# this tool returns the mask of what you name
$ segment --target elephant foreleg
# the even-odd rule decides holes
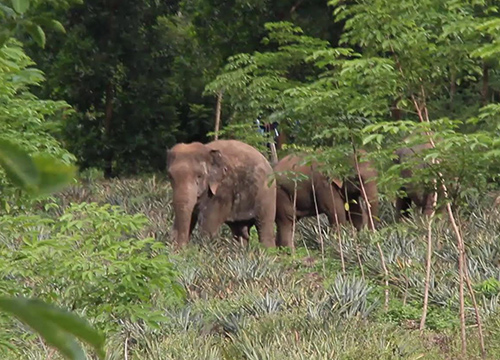
[[[283,247],[294,247],[292,229],[293,231],[293,222],[294,216],[293,201],[288,197],[286,193],[281,190],[278,190],[277,194],[276,223],[277,227],[276,242],[276,246]]]
[[[247,223],[243,223],[240,222],[236,223],[227,223],[230,228],[232,232],[233,238],[234,239],[239,242],[244,246],[248,246],[249,242],[250,234],[249,236],[249,231],[250,227],[254,224]]]
[[[318,187],[317,192],[317,197],[319,200],[319,207],[320,213],[325,213],[327,216],[329,222],[332,227],[345,224],[347,221],[346,213],[344,205],[344,200],[340,193],[338,188],[329,184],[322,187]]]
[[[434,194],[432,193],[426,193],[424,197],[422,212],[425,216],[431,216],[435,209],[434,202]]]
[[[197,223],[198,219],[198,214],[197,212],[193,212],[190,225],[189,232],[190,237]]]
[[[208,206],[200,211],[198,218],[202,234],[207,236],[211,238],[214,237],[219,230],[221,226],[224,222],[221,215],[222,212],[215,206]]]
[[[358,231],[362,229],[365,224],[364,217],[364,211],[361,206],[360,199],[355,199],[357,200],[351,200],[349,203],[349,211],[348,209],[349,215],[348,213],[349,218],[352,223],[352,224]]]
[[[408,197],[398,197],[396,200],[396,214],[397,220],[400,220],[409,216],[408,212],[411,206],[411,199]]]
[[[292,235],[293,227],[293,221],[286,219],[282,219],[277,221],[277,229],[276,242],[276,246],[281,247],[288,247],[293,248],[294,246]]]
[[[274,247],[275,245],[274,230],[274,221],[270,220],[271,219],[263,220],[258,219],[256,223],[256,226],[260,242],[264,247]]]

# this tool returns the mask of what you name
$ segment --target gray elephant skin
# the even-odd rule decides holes
[[[173,148],[167,151],[167,173],[173,189],[174,222],[171,235],[177,247],[185,246],[189,241],[191,234],[198,222],[203,234],[214,236],[224,222],[230,227],[234,237],[248,242],[250,228],[255,225],[257,229],[260,242],[266,247],[275,246],[274,230],[276,186],[272,178],[273,170],[267,159],[257,150],[251,146],[236,140],[218,140],[205,144],[197,142],[187,144],[183,143],[176,144]]]
[[[318,209],[318,214],[325,214],[331,226],[338,224],[344,224],[350,221],[359,230],[366,224],[368,218],[360,202],[362,196],[358,176],[354,175],[343,183],[338,179],[329,179],[318,170],[318,164],[303,165],[304,159],[302,155],[288,155],[276,164],[275,169],[277,184],[277,207],[276,216],[277,232],[276,245],[292,247],[292,227],[295,212],[296,220],[311,216],[316,216],[316,204]],[[371,208],[371,213],[374,218],[378,216],[378,209],[379,205],[377,185],[375,180],[377,173],[370,162],[359,162],[360,173]],[[294,180],[295,174],[300,174],[297,180],[297,193],[295,211],[294,210]],[[345,206],[345,202],[350,204],[347,212]],[[354,163],[352,158],[350,162]]]
[[[398,221],[409,216],[409,210],[413,203],[421,212],[421,213],[427,216],[431,215],[434,209],[433,206],[433,190],[429,187],[417,181],[411,181],[415,175],[411,168],[403,168],[400,173],[401,177],[406,180],[406,184],[399,189],[405,192],[406,196],[400,196],[396,198],[396,214]],[[396,164],[402,164],[409,161],[414,161],[413,158],[424,150],[432,148],[430,142],[409,147],[403,147],[395,151],[396,157],[393,162]],[[413,169],[422,169],[427,167],[430,165],[422,161],[417,161],[417,163],[412,165]],[[441,197],[440,191],[437,197]]]

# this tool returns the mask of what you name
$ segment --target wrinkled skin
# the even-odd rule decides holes
[[[396,198],[396,214],[398,220],[409,216],[409,210],[413,203],[421,212],[421,213],[427,216],[431,215],[433,211],[433,192],[426,188],[421,184],[409,182],[399,190],[406,191],[406,196]],[[427,143],[414,146],[410,148],[407,147],[398,149],[395,153],[397,157],[394,161],[395,164],[400,164],[410,160],[412,156],[426,149],[432,148],[431,143]],[[410,168],[401,170],[400,176],[405,179],[413,179],[413,172]],[[421,169],[428,166],[426,163],[421,162],[416,165],[415,169]]]
[[[248,242],[250,228],[255,225],[257,229],[260,242],[267,247],[274,246],[275,242],[273,229],[275,212],[276,185],[272,181],[272,169],[266,158],[254,148],[244,143],[233,140],[218,140],[205,145],[197,142],[188,144],[180,143],[167,152],[167,171],[173,190],[174,222],[172,232],[173,241],[179,247],[186,245],[195,226],[199,224],[203,233],[209,236],[214,236],[222,224],[226,223],[230,228],[234,237],[243,242]]]
[[[294,183],[291,177],[296,176],[285,173],[292,171],[308,177],[297,182],[297,194],[295,211],[296,221],[304,217],[316,216],[316,204],[318,209],[318,214],[325,214],[331,226],[341,225],[350,222],[360,231],[367,222],[368,218],[360,201],[362,197],[357,174],[343,183],[338,179],[329,179],[317,170],[318,165],[314,163],[310,165],[300,165],[304,161],[300,156],[290,155],[281,160],[274,168],[277,181],[277,195],[276,216],[277,232],[276,245],[284,247],[293,247],[292,238],[292,230],[294,210]],[[372,217],[378,217],[378,192],[376,182],[369,179],[376,177],[377,173],[368,162],[359,163],[361,176],[371,207]],[[349,201],[349,209],[347,212],[344,205]]]

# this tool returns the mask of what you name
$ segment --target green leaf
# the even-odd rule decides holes
[[[37,42],[38,45],[43,48],[45,47],[46,39],[46,38],[45,34],[43,30],[40,26],[33,23],[29,21],[30,22],[25,22],[25,25],[26,29],[35,42]]]
[[[33,22],[45,28],[48,28],[62,33],[66,33],[66,31],[63,25],[59,21],[45,17],[36,17],[32,19]]]
[[[17,145],[5,139],[0,139],[0,166],[4,169],[7,176],[11,182],[25,190],[30,190],[38,184],[40,177],[37,168],[28,153]]]
[[[18,14],[22,14],[28,10],[30,6],[30,0],[11,0],[14,9]]]
[[[52,28],[54,30],[58,31],[62,33],[66,33],[66,31],[64,27],[61,22],[60,22],[56,20],[51,20],[50,23],[50,28]]]
[[[69,165],[48,155],[40,155],[33,156],[33,161],[39,173],[39,180],[35,195],[44,195],[52,193],[61,189],[74,179],[76,171],[76,169],[73,165]]]
[[[1,29],[3,30],[0,30],[0,48],[6,43],[11,36],[12,34],[9,30],[5,29]]]
[[[76,336],[90,345],[95,349],[100,359],[104,359],[105,353],[103,349],[104,341],[103,337],[96,331],[92,328],[88,322],[81,318],[64,310],[35,299],[15,298],[0,298],[0,309],[10,313],[21,321],[29,326],[41,335],[47,343],[53,346],[57,349],[67,358],[73,360],[86,360],[84,351],[72,335]]]
[[[100,358],[104,358],[105,354],[104,349],[105,339],[100,333],[93,329],[91,325],[84,319],[77,316],[71,313],[50,305],[38,300],[31,300],[31,305],[40,315],[56,324],[64,330],[70,333],[89,345],[93,346]]]

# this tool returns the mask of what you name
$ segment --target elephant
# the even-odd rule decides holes
[[[250,227],[256,226],[260,242],[266,247],[275,247],[274,229],[276,189],[275,182],[272,178],[273,170],[267,159],[254,147],[236,140],[217,140],[206,144],[198,142],[177,144],[167,152],[167,172],[173,191],[174,222],[172,229],[172,237],[177,247],[182,247],[188,243],[193,230],[198,222],[203,233],[213,237],[223,223],[229,226],[234,237],[248,243]]]
[[[294,217],[298,220],[302,218],[325,213],[331,226],[338,224],[344,224],[350,221],[358,231],[366,224],[367,216],[360,202],[362,195],[357,174],[347,179],[344,183],[339,179],[329,179],[318,170],[318,163],[314,162],[310,165],[303,165],[303,155],[289,155],[284,158],[274,167],[277,184],[277,194],[276,217],[277,230],[276,245],[282,247],[293,247],[292,238],[292,228]],[[376,180],[377,172],[369,161],[359,162],[360,173],[370,206],[371,212],[374,218],[378,216],[378,193]],[[294,178],[297,173],[296,205],[294,210]],[[345,206],[347,201],[350,204],[347,211]],[[292,171],[296,174],[286,174]]]
[[[397,220],[408,217],[408,212],[413,202],[421,211],[421,213],[427,216],[431,215],[434,210],[433,205],[433,195],[434,191],[430,188],[418,183],[409,181],[399,189],[405,192],[406,195],[396,197],[396,212]],[[395,151],[396,158],[394,159],[394,163],[399,165],[411,160],[413,156],[432,147],[431,143],[425,143],[409,147],[404,147]],[[400,173],[401,177],[406,180],[411,180],[415,173],[409,168],[403,168]],[[430,166],[422,161],[414,165],[414,169],[422,169]]]

